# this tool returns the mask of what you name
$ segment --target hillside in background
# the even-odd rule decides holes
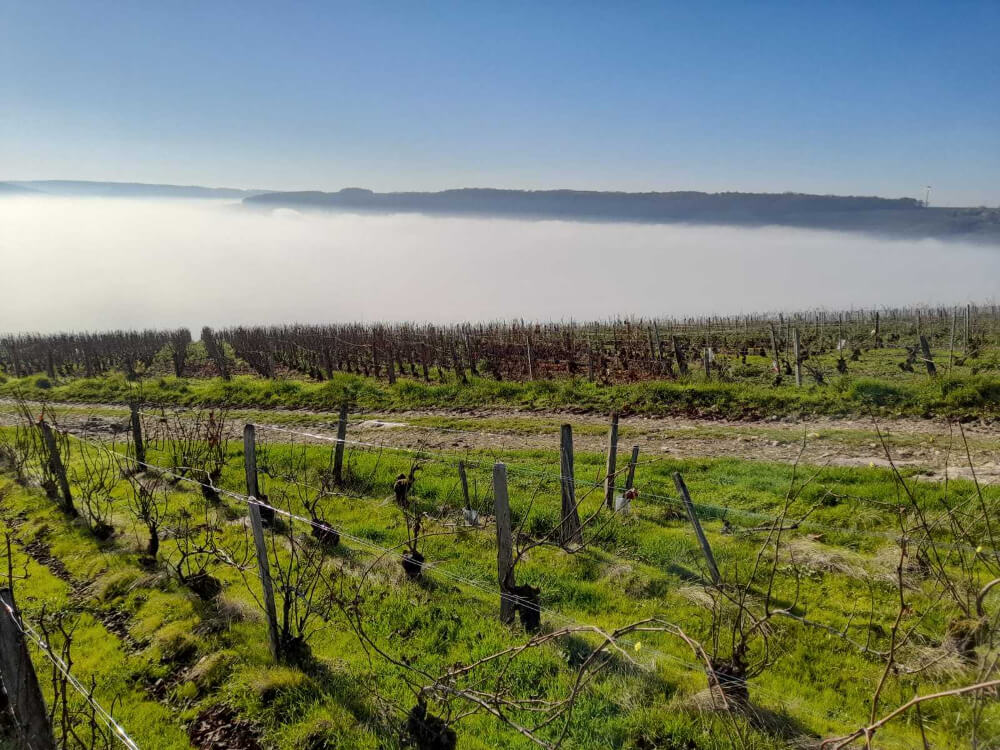
[[[789,193],[707,193],[691,191],[635,193],[562,190],[532,191],[469,188],[434,192],[377,193],[362,188],[349,188],[333,193],[314,191],[264,193],[243,198],[246,206],[384,213],[419,213],[449,216],[474,216],[614,222],[718,224],[727,225],[758,226],[771,225],[833,230],[858,231],[913,238],[958,238],[1000,245],[1000,210],[983,208],[925,208],[920,201],[911,198],[889,199],[876,197],[832,196]]]
[[[416,213],[434,216],[465,216],[546,220],[747,226],[782,226],[798,228],[860,232],[900,238],[954,239],[1000,245],[1000,208],[972,207],[925,207],[918,199],[779,193],[710,193],[686,191],[636,193],[564,190],[527,191],[484,188],[466,188],[432,192],[400,192],[378,193],[364,188],[346,188],[336,192],[308,191],[283,192],[158,184],[60,180],[0,181],[0,196],[22,195],[76,197],[219,199],[240,200],[250,208],[281,208],[379,214]]]
[[[41,194],[58,196],[81,197],[169,198],[226,198],[230,199],[243,198],[264,192],[229,188],[214,188],[198,186],[185,186],[162,184],[62,180],[41,180],[39,181],[14,181],[0,182],[0,194],[9,193]]]

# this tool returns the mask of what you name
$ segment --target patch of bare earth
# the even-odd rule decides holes
[[[233,710],[223,705],[217,705],[201,712],[191,724],[188,731],[189,737],[193,745],[201,750],[262,750],[256,731],[250,722],[240,719]]]
[[[778,417],[748,421],[633,416],[620,419],[620,446],[639,445],[643,456],[730,458],[764,461],[852,467],[863,466],[889,467],[889,462],[871,419],[822,417],[798,419]],[[559,422],[574,424],[576,451],[599,452],[605,451],[607,418],[602,415],[508,409],[439,410],[402,411],[349,423],[348,439],[388,447],[450,451],[479,450],[495,451],[498,455],[515,450],[559,450]],[[958,427],[943,420],[904,418],[878,422],[896,466],[920,470],[929,479],[973,477]],[[254,414],[257,424],[268,424],[271,413],[282,430],[296,430],[309,434],[296,436],[280,432],[272,433],[275,440],[320,443],[335,437],[337,414],[311,410],[266,410]],[[1000,480],[1000,426],[983,421],[963,425],[977,479],[988,483]],[[73,432],[92,439],[121,439],[128,426],[128,411],[112,405],[90,405],[103,410],[121,409],[121,416],[67,414],[60,422]],[[420,423],[429,419],[460,420],[461,429],[446,429]],[[475,421],[503,421],[516,425],[516,429],[475,428]],[[231,438],[240,439],[243,424],[232,419]],[[0,424],[11,424],[14,417],[0,413]]]

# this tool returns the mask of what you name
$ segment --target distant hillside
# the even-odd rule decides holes
[[[24,195],[37,194],[38,191],[24,186],[20,184],[9,183],[5,182],[0,182],[0,196],[5,195]]]
[[[417,213],[452,216],[510,217],[611,222],[686,223],[755,226],[771,225],[878,233],[904,237],[960,238],[1000,245],[1000,210],[977,208],[925,208],[917,199],[812,195],[808,194],[708,193],[689,191],[637,193],[560,190],[530,191],[469,188],[434,192],[377,193],[362,188],[348,188],[335,193],[313,191],[264,193],[246,197],[243,202],[246,206],[386,213]]]
[[[41,194],[64,196],[160,198],[198,198],[239,199],[259,194],[265,191],[226,188],[212,188],[197,186],[184,186],[161,184],[58,180],[43,180],[41,181],[10,181],[2,184]]]

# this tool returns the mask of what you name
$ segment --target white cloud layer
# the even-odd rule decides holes
[[[196,202],[12,197],[0,199],[0,332],[187,326],[196,334],[206,324],[407,320],[446,322],[518,317],[547,320],[828,308],[992,300],[1000,288],[1000,248],[936,241],[899,241],[852,234],[778,228],[615,224],[335,214],[255,213],[223,202]]]

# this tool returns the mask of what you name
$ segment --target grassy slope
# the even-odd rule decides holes
[[[1000,411],[1000,377],[994,375],[910,376],[906,380],[843,376],[825,385],[773,385],[757,382],[653,381],[624,385],[602,386],[580,378],[522,383],[473,378],[467,383],[431,383],[400,377],[395,385],[360,376],[337,374],[331,381],[315,382],[287,379],[271,381],[242,375],[228,382],[218,379],[150,378],[137,385],[120,376],[52,382],[41,376],[0,381],[0,396],[99,403],[122,402],[139,395],[148,403],[237,407],[336,410],[345,399],[363,411],[433,408],[453,409],[495,407],[607,412],[616,409],[625,414],[680,415],[741,419],[776,415],[863,415],[873,408],[882,415],[940,415],[973,417],[994,416]]]
[[[151,641],[147,650],[123,658],[140,685],[173,673],[168,703],[181,711],[174,721],[190,718],[202,706],[222,699],[256,721],[276,747],[300,748],[308,737],[323,737],[334,747],[374,747],[386,731],[386,721],[364,686],[374,680],[385,694],[405,705],[411,700],[391,666],[368,661],[342,623],[333,622],[318,633],[312,647],[325,669],[308,671],[268,665],[263,627],[240,577],[227,567],[213,571],[226,582],[227,629],[206,627],[223,617],[164,576],[149,576],[136,568],[136,538],[124,513],[116,519],[123,533],[110,547],[101,548],[79,525],[70,525],[39,494],[14,487],[3,507],[5,515],[28,514],[19,535],[46,534],[55,554],[81,579],[98,579],[95,596],[131,611],[133,635]],[[699,557],[686,524],[677,518],[676,504],[649,495],[668,494],[670,471],[683,470],[696,501],[772,513],[788,490],[791,467],[747,462],[666,460],[640,468],[639,483],[645,494],[626,523],[613,523],[587,552],[570,556],[551,548],[535,550],[518,573],[520,579],[543,588],[543,606],[579,620],[611,627],[654,613],[681,624],[699,638],[707,637],[705,611],[691,601],[692,581],[698,579]],[[887,539],[846,531],[891,531],[896,491],[885,471],[835,469],[805,490],[796,507],[807,507],[829,487],[845,497],[814,515],[812,527],[826,527],[824,539],[806,560],[800,611],[837,628],[847,626],[856,603],[876,594],[876,621],[886,626],[894,614],[890,562],[879,554]],[[683,709],[686,699],[705,684],[681,643],[650,635],[643,650],[651,675],[609,674],[579,705],[569,747],[635,746],[645,740],[682,748],[689,739],[700,749],[729,746],[718,726]],[[424,586],[406,582],[392,558],[381,567],[367,599],[380,603],[367,612],[374,636],[431,671],[500,648],[524,637],[495,623],[496,597],[433,574]],[[860,723],[881,666],[838,640],[793,623],[783,623],[774,639],[780,661],[750,687],[753,699],[817,734],[848,730]],[[383,499],[395,474],[412,460],[403,451],[349,452],[350,468],[369,488],[364,497],[326,500],[327,520],[359,537],[389,547],[406,537],[396,509]],[[553,452],[510,453],[512,500],[516,517],[527,513],[531,497],[538,494],[526,526],[539,530],[556,519],[558,485],[537,472],[551,473],[558,460]],[[495,576],[495,554],[489,530],[426,541],[426,557],[467,578],[489,583]],[[142,708],[149,699],[132,690],[121,715],[141,746],[184,747],[176,722],[165,730]],[[707,530],[725,576],[747,568],[757,545],[745,536],[722,535],[718,512],[704,508]],[[551,648],[537,653],[518,668],[517,676],[552,696],[567,684],[566,654]],[[457,481],[449,464],[427,462],[416,493],[428,510],[457,504]],[[462,747],[519,746],[526,744],[488,718],[478,716],[459,725]],[[313,475],[329,458],[321,445],[306,448],[264,443],[261,454],[275,474],[304,459]],[[956,744],[965,720],[957,702],[934,704],[925,713],[941,746]],[[899,722],[880,735],[880,747],[910,747],[917,741],[914,727]],[[470,469],[475,501],[488,510],[489,458],[482,455],[483,465]],[[180,486],[170,494],[170,507],[200,509],[201,496]],[[242,482],[241,455],[233,449],[222,483],[238,490]],[[337,557],[350,571],[370,558],[364,548],[349,544]],[[264,479],[271,500],[285,499],[297,510],[298,496],[280,481]],[[578,479],[598,475],[602,457],[581,453],[577,467]],[[112,663],[93,659],[92,668],[107,681],[108,696],[116,685]],[[888,689],[886,706],[908,698],[914,683]],[[944,623],[933,617],[924,626],[930,638],[939,637]],[[783,743],[754,734],[753,747],[780,747]],[[932,506],[941,488],[922,489],[922,501]],[[781,578],[781,596],[790,600],[793,586],[788,575]],[[237,521],[243,509],[231,500],[225,516]],[[202,659],[210,664],[193,675],[183,667]],[[850,632],[864,640],[864,623],[854,622]],[[955,482],[950,490],[958,496],[970,489]],[[756,520],[730,514],[737,526]],[[45,588],[38,601],[61,596]],[[152,459],[164,464],[167,454],[153,451]],[[911,594],[918,609],[923,603],[919,589]]]

